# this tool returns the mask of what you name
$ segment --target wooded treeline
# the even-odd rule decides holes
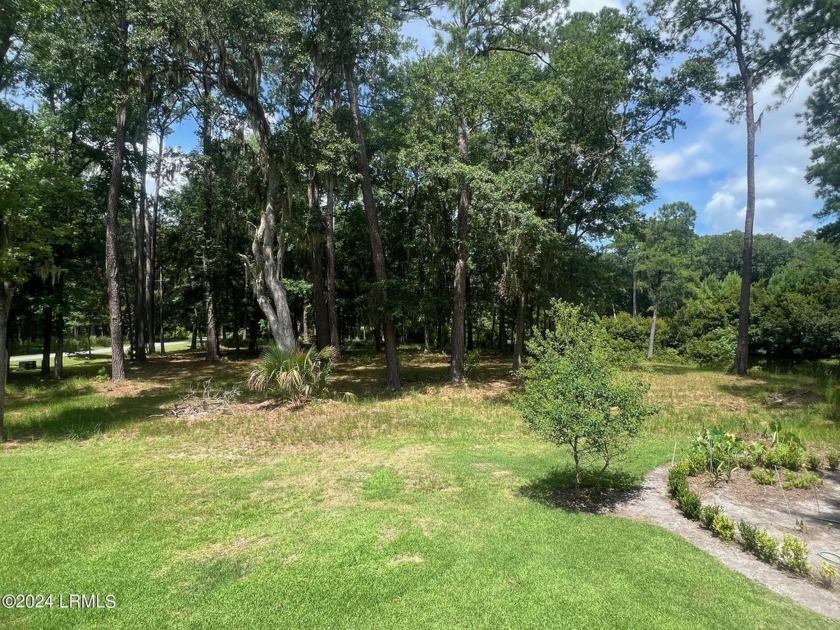
[[[618,310],[676,313],[675,288],[692,284],[690,266],[667,262],[670,255],[689,256],[680,240],[693,238],[693,224],[671,229],[690,209],[677,204],[646,220],[639,209],[654,200],[656,175],[647,151],[678,133],[681,107],[700,97],[716,100],[746,121],[748,147],[755,137],[752,89],[774,73],[792,83],[836,51],[837,16],[819,23],[821,2],[778,0],[769,9],[782,38],[767,46],[738,0],[706,3],[654,2],[647,7],[569,14],[559,2],[464,0],[430,3],[227,0],[116,0],[112,2],[10,0],[0,19],[2,270],[0,340],[40,338],[45,352],[45,372],[61,376],[60,358],[50,367],[48,349],[60,350],[69,335],[110,334],[114,380],[125,378],[124,339],[134,361],[164,350],[165,339],[182,334],[203,338],[208,361],[219,360],[221,343],[255,349],[260,336],[288,349],[310,341],[320,347],[370,337],[387,358],[386,387],[402,386],[397,344],[411,341],[450,354],[450,380],[463,380],[466,351],[478,345],[512,352],[514,368],[520,365],[529,328],[549,325],[545,313],[553,297],[576,302],[603,316]],[[825,215],[835,212],[837,139],[840,133],[830,95],[838,75],[832,62],[820,65],[821,81],[806,114],[816,159],[810,173],[826,201]],[[733,268],[752,283],[769,277],[753,272],[751,182],[746,230]],[[423,19],[439,36],[428,52],[403,36],[402,25]],[[197,147],[188,154],[170,149],[172,133],[195,130]],[[715,32],[712,45],[700,33],[705,27]]]

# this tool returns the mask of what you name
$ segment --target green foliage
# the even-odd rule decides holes
[[[832,471],[836,471],[840,465],[840,451],[833,450],[828,453],[827,458],[828,467]]]
[[[783,541],[779,555],[779,562],[782,566],[791,571],[803,575],[808,575],[810,572],[810,567],[808,561],[808,547],[806,542],[800,538],[794,535],[784,534]]]
[[[322,395],[326,390],[332,369],[331,359],[335,356],[335,348],[326,347],[319,351],[313,347],[303,351],[288,351],[277,346],[270,346],[263,351],[257,366],[251,373],[248,379],[248,386],[258,392],[270,391],[283,400],[301,400]]]
[[[734,363],[737,340],[737,331],[733,328],[720,328],[711,331],[700,338],[690,339],[686,345],[685,350],[686,358],[701,365],[730,365]]]
[[[641,285],[650,293],[653,313],[657,314],[665,308],[673,309],[687,292],[690,282],[696,276],[691,261],[692,242],[696,237],[694,230],[696,211],[687,203],[679,202],[664,205],[643,225],[637,267]]]
[[[757,538],[759,531],[756,527],[751,525],[742,519],[738,524],[738,531],[740,535],[742,545],[747,552],[755,553],[757,549]]]
[[[779,545],[778,541],[763,530],[756,533],[755,540],[755,555],[761,560],[769,564],[774,565],[779,561]]]
[[[464,365],[464,377],[467,379],[475,375],[481,364],[481,354],[479,350],[475,349],[466,353]]]
[[[728,516],[719,512],[712,519],[711,529],[714,534],[725,541],[730,541],[734,539],[735,533],[735,522]]]
[[[819,455],[811,453],[807,456],[806,463],[806,467],[811,471],[815,472],[820,470],[822,466],[822,459]]]
[[[710,430],[704,428],[695,439],[692,446],[695,453],[704,454],[708,463],[708,470],[715,485],[723,478],[730,482],[733,472],[739,468],[746,455],[746,450],[743,440],[732,433],[725,432],[718,427],[714,427]]]
[[[703,472],[708,469],[709,462],[707,453],[702,451],[694,451],[687,456],[683,461],[688,464],[688,476],[694,476]]]
[[[829,589],[833,588],[840,570],[830,563],[824,562],[818,569],[818,575],[820,583],[826,588]]]
[[[677,505],[686,517],[692,520],[699,520],[702,507],[701,497],[699,493],[688,490],[684,490],[677,495]]]
[[[579,489],[581,469],[585,460],[598,460],[598,479],[613,461],[625,451],[641,429],[644,419],[654,412],[645,400],[649,386],[619,373],[612,363],[603,327],[583,315],[580,308],[559,301],[554,303],[552,314],[557,329],[553,332],[536,333],[528,347],[534,358],[522,372],[524,390],[516,401],[526,423],[546,440],[571,448],[575,464],[575,485]]]
[[[700,520],[704,527],[711,530],[715,518],[722,513],[719,506],[715,505],[708,505],[702,507],[700,511]]]
[[[787,443],[782,443],[766,453],[764,459],[766,466],[776,466],[786,468],[792,471],[798,471],[803,467],[805,450],[799,445]]]
[[[762,485],[773,485],[776,481],[775,475],[771,472],[767,470],[763,469],[754,469],[751,474],[752,478],[758,483]]]
[[[647,351],[651,322],[651,317],[643,315],[633,317],[628,313],[622,312],[613,317],[603,317],[601,322],[608,335],[609,346],[618,353],[629,353],[634,352],[641,353]],[[671,333],[671,327],[668,319],[660,316],[657,320],[657,333],[655,341],[657,350],[661,352]]]
[[[793,489],[809,489],[817,486],[822,485],[823,481],[820,477],[810,472],[799,475],[791,471],[785,472],[785,477],[782,485],[786,490]]]
[[[684,491],[688,490],[689,465],[685,462],[680,462],[669,468],[668,481],[668,486],[670,495],[675,498]]]

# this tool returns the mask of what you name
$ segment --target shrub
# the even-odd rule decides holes
[[[687,480],[689,475],[690,465],[685,461],[681,461],[670,468],[668,478],[668,486],[670,495],[675,499],[682,493],[688,491],[688,484]]]
[[[688,466],[688,475],[693,476],[702,473],[708,469],[708,457],[705,453],[697,451],[691,454],[684,460]]]
[[[313,347],[305,351],[288,351],[277,346],[270,346],[264,350],[257,366],[251,373],[248,380],[248,386],[257,391],[274,391],[279,398],[286,400],[298,400],[320,395],[325,392],[332,368],[331,360],[335,355],[335,348],[327,347],[319,351]]]
[[[822,479],[818,476],[810,472],[800,475],[798,475],[792,472],[786,472],[783,484],[783,488],[787,490],[792,489],[808,489],[822,484]]]
[[[783,537],[783,542],[779,556],[780,562],[784,567],[793,572],[803,575],[808,575],[811,571],[807,560],[808,552],[807,543],[797,536],[785,534]]]
[[[735,522],[725,514],[719,513],[714,516],[711,528],[713,533],[725,541],[730,541],[734,539],[735,533]]]
[[[481,355],[479,350],[471,350],[466,353],[464,364],[464,376],[467,380],[471,378],[477,373],[481,363]]]
[[[779,546],[777,540],[770,536],[767,532],[762,530],[757,532],[755,538],[755,555],[761,560],[769,564],[776,564],[779,558]]]
[[[764,465],[765,456],[767,451],[765,444],[758,442],[752,442],[748,445],[747,450],[755,465]]]
[[[822,460],[820,456],[816,454],[811,454],[807,456],[806,465],[808,469],[815,472],[821,469],[822,464]]]
[[[685,352],[687,358],[699,364],[712,365],[725,365],[734,363],[737,340],[737,332],[732,328],[717,328],[699,338],[691,339],[687,342]]]
[[[832,565],[828,563],[823,563],[819,568],[819,578],[820,582],[825,588],[830,589],[832,588],[840,571]]]
[[[579,308],[556,300],[551,308],[557,330],[543,333],[537,332],[528,347],[534,358],[521,372],[525,389],[517,399],[517,405],[527,423],[547,440],[571,448],[574,461],[575,492],[580,490],[581,471],[584,460],[599,459],[596,477],[598,486],[603,474],[615,459],[626,451],[630,443],[640,432],[644,419],[655,411],[644,402],[649,385],[621,375],[612,361],[604,330],[601,325],[584,317]]]
[[[610,317],[602,319],[602,325],[607,335],[607,343],[614,349],[620,351],[645,351],[647,348],[651,323],[651,318],[641,315],[635,317],[625,312],[620,312],[614,317]],[[667,336],[667,321],[660,317],[657,322],[658,332],[656,340],[657,347],[661,344],[661,340]]]
[[[827,460],[828,466],[831,471],[836,471],[840,465],[840,452],[835,450],[830,452],[827,456]]]
[[[759,530],[742,519],[738,524],[738,530],[741,537],[742,546],[748,551],[755,554],[757,549],[757,537]]]
[[[763,469],[754,469],[751,474],[752,478],[758,483],[762,485],[772,485],[775,483],[776,479],[773,473],[767,470]]]
[[[721,513],[719,505],[710,505],[708,506],[703,506],[700,511],[700,521],[706,528],[711,529],[713,524],[714,518]]]
[[[801,446],[794,444],[779,444],[773,449],[767,452],[765,456],[765,465],[782,467],[796,472],[802,468],[804,461],[804,450]]]
[[[677,505],[686,517],[692,520],[697,520],[700,518],[700,514],[702,507],[701,498],[699,494],[690,490],[686,490],[677,496]]]

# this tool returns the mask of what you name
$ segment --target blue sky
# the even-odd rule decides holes
[[[659,176],[657,184],[658,198],[645,210],[653,212],[660,204],[676,201],[688,201],[698,212],[697,232],[701,234],[716,233],[743,228],[746,195],[745,132],[743,124],[729,124],[725,112],[716,105],[699,102],[681,111],[687,127],[677,130],[673,141],[652,146],[650,152]],[[757,141],[757,195],[755,229],[757,233],[769,232],[790,239],[818,226],[813,214],[821,208],[813,190],[804,180],[804,171],[809,162],[810,150],[799,138],[804,130],[796,115],[803,110],[808,91],[804,83],[788,102],[780,108],[765,111]],[[404,25],[403,34],[415,39],[421,48],[432,49],[435,34],[423,21],[415,21]],[[188,120],[167,141],[167,145],[178,145],[187,150],[196,146],[195,124]],[[756,114],[776,103],[776,83],[771,82],[761,87],[756,96]],[[620,0],[570,0],[570,10],[596,11],[603,6],[621,7]],[[746,7],[754,13],[754,24],[761,24],[767,4],[760,0],[743,0]]]

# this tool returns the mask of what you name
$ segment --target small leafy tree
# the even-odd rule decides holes
[[[631,441],[640,432],[644,419],[654,411],[645,401],[649,385],[623,376],[614,368],[604,329],[599,324],[584,317],[580,308],[557,300],[552,305],[552,316],[557,325],[555,331],[536,332],[527,347],[534,358],[521,373],[524,383],[524,391],[516,401],[526,422],[546,440],[571,448],[574,464],[575,492],[580,492],[582,466],[587,460],[599,462],[596,472],[596,488],[599,488],[604,473],[617,457],[626,451]]]

